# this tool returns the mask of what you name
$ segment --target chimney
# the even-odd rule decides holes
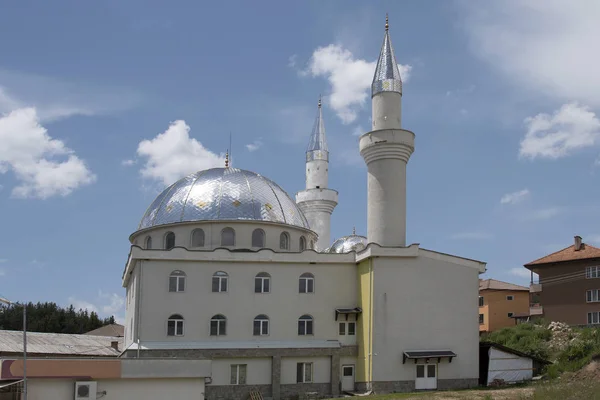
[[[575,236],[574,239],[574,250],[576,251],[580,251],[582,248],[582,237],[580,236]]]
[[[111,341],[111,346],[114,350],[119,351],[119,342],[117,341]]]

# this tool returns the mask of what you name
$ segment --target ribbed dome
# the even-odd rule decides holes
[[[282,188],[272,181],[254,172],[233,168],[214,168],[194,173],[178,181],[163,191],[150,206],[144,215],[139,225],[138,230],[166,224],[184,222],[222,220],[244,220],[267,221],[282,223],[309,229],[309,225],[303,213],[296,204]]]
[[[363,236],[354,234],[342,237],[334,241],[331,247],[326,250],[326,252],[333,253],[347,253],[353,251],[359,251],[365,248],[368,243],[367,238]]]

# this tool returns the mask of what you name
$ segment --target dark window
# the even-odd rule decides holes
[[[313,333],[313,319],[311,316],[307,315],[302,315],[298,321],[298,335],[312,335]]]
[[[226,318],[222,315],[216,315],[211,318],[210,325],[210,335],[213,336],[217,336],[226,335]]]
[[[343,376],[349,377],[353,376],[354,367],[352,366],[344,366],[343,369]]]
[[[514,300],[514,296],[513,295],[510,295],[506,296],[506,298],[509,302],[510,301]]]
[[[183,292],[185,289],[185,273],[181,271],[176,271],[172,272],[169,278],[169,292]]]
[[[290,250],[289,249],[289,244],[290,240],[289,235],[287,232],[282,232],[280,236],[280,249]]]
[[[299,292],[302,293],[314,293],[314,276],[310,273],[305,273],[300,276],[299,283]]]
[[[257,336],[268,335],[269,333],[269,320],[268,316],[264,315],[259,315],[254,319],[253,330],[253,335]]]
[[[221,245],[224,246],[235,246],[235,232],[232,228],[228,227],[224,228],[221,232]]]
[[[479,307],[485,306],[484,305],[484,298],[483,296],[479,296]]]
[[[167,336],[182,336],[184,332],[183,326],[184,322],[182,315],[174,314],[169,317],[167,323]]]
[[[425,366],[423,365],[417,365],[416,377],[419,378],[424,378],[425,376]]]
[[[172,232],[168,232],[165,236],[165,249],[168,250],[169,250],[175,247],[175,234]]]
[[[297,383],[308,383],[312,382],[312,363],[298,363],[297,366]]]
[[[349,322],[348,325],[348,335],[355,335],[356,329],[356,323],[354,322]]]
[[[484,314],[479,314],[479,324],[484,324]]]
[[[146,236],[145,244],[145,248],[148,249],[152,249],[152,239],[149,235],[147,238]]]
[[[511,312],[510,312],[507,314],[509,318],[513,317],[514,314]]]
[[[270,275],[267,273],[262,272],[262,273],[257,274],[255,278],[255,293],[269,293],[270,291]]]
[[[339,335],[345,335],[346,333],[346,324],[344,322],[340,322],[339,325]]]
[[[299,245],[299,249],[300,251],[304,251],[306,248],[306,240],[304,236],[301,236],[300,238]]]
[[[257,247],[261,248],[265,247],[265,232],[261,229],[255,229],[252,234],[252,247]]]
[[[212,280],[212,292],[227,292],[228,279],[228,275],[225,272],[219,271],[213,275]]]
[[[205,243],[205,235],[203,230],[201,229],[195,229],[192,233],[192,240],[191,247],[204,247]]]

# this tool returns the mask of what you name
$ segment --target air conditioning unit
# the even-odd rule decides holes
[[[75,391],[74,400],[97,400],[97,382],[93,381],[79,381],[75,383]]]

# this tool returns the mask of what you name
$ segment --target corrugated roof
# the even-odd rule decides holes
[[[116,340],[115,337],[72,334],[44,333],[34,332],[27,332],[27,353],[38,354],[72,355],[99,356],[117,356],[121,353],[111,347],[111,342]],[[23,350],[23,331],[18,331],[0,330],[0,353],[21,353]],[[122,344],[119,339],[119,348],[122,348]]]
[[[110,324],[85,333],[85,335],[105,336],[124,337],[124,326],[119,324]]]
[[[479,285],[479,290],[498,290],[519,291],[529,291],[528,287],[521,286],[510,283],[492,279],[488,279],[486,280],[480,280]]]
[[[552,263],[572,261],[597,258],[600,258],[600,248],[597,248],[588,244],[582,243],[580,250],[576,251],[574,244],[568,247],[533,261],[525,264],[525,267],[536,265]]]

